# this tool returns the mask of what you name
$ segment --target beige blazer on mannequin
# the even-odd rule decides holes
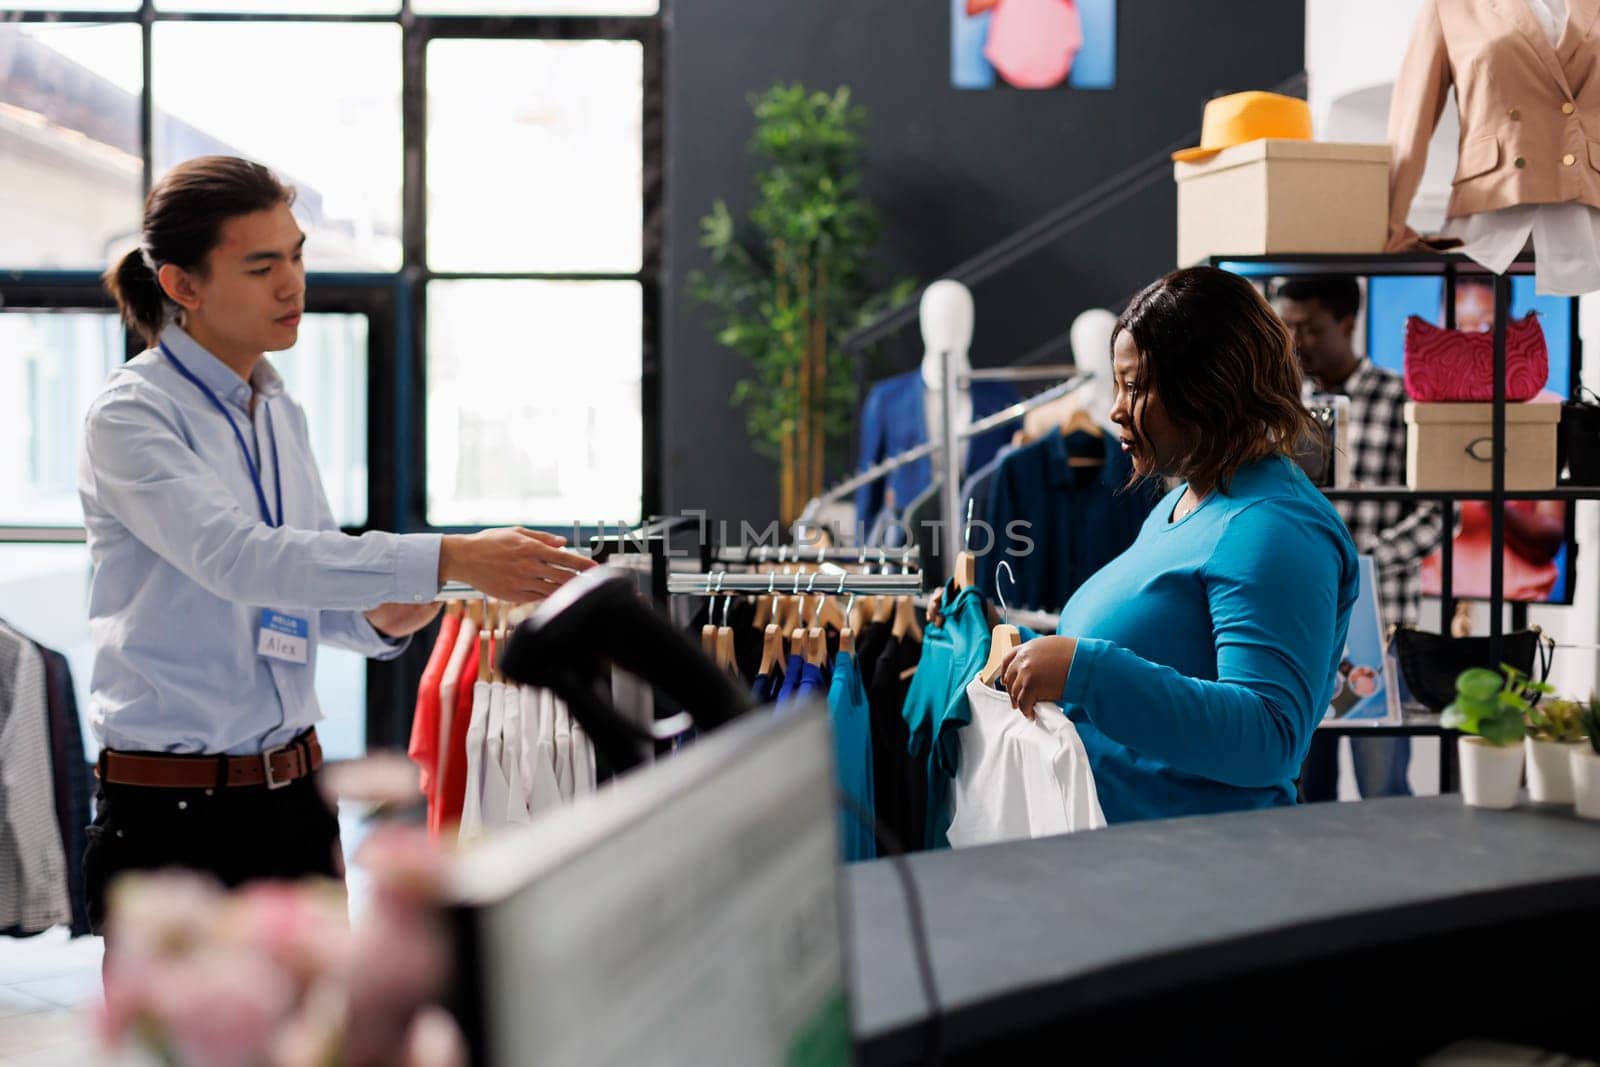
[[[1458,163],[1447,211],[1450,218],[1523,204],[1578,201],[1600,210],[1600,0],[1568,0],[1569,22],[1553,48],[1526,0],[1425,0],[1395,84],[1387,130],[1391,147],[1389,251],[1403,250],[1418,238],[1405,222],[1425,167],[1428,146],[1451,86],[1455,85],[1461,121]]]

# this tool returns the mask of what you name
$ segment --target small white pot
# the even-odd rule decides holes
[[[1458,738],[1458,752],[1463,799],[1467,805],[1495,809],[1509,809],[1516,805],[1524,759],[1523,749],[1520,745],[1494,746],[1473,735]]]
[[[1600,758],[1589,744],[1585,743],[1574,747],[1570,754],[1569,760],[1576,814],[1584,818],[1600,820]]]
[[[1527,780],[1531,800],[1544,803],[1573,804],[1572,764],[1570,754],[1579,744],[1588,747],[1587,742],[1574,743],[1537,740],[1525,736],[1524,742],[1527,764]]]

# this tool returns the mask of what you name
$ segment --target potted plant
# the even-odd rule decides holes
[[[1583,707],[1578,701],[1552,700],[1531,707],[1527,712],[1528,732],[1524,739],[1527,767],[1527,778],[1530,797],[1534,802],[1573,804],[1573,786],[1570,753],[1584,741],[1585,733],[1580,717]]]
[[[750,100],[757,122],[750,148],[761,164],[748,226],[741,227],[725,202],[718,200],[701,224],[701,244],[712,262],[709,270],[690,274],[690,294],[712,308],[717,341],[751,362],[751,374],[739,383],[732,399],[745,410],[747,429],[757,450],[780,462],[782,520],[786,525],[797,518],[807,501],[822,491],[830,452],[841,463],[855,408],[855,366],[839,343],[843,335],[887,306],[904,301],[915,288],[908,280],[876,293],[872,280],[879,219],[863,191],[861,130],[867,118],[846,87],[831,93],[810,92],[798,85],[778,85]]]
[[[1463,797],[1467,805],[1508,810],[1515,805],[1522,772],[1524,752],[1520,743],[1526,733],[1526,715],[1534,697],[1549,689],[1541,683],[1534,683],[1515,669],[1502,664],[1504,674],[1483,668],[1468,669],[1457,678],[1457,699],[1444,710],[1440,724],[1469,734],[1457,740]]]
[[[1592,696],[1580,710],[1580,720],[1589,743],[1585,746],[1574,746],[1569,757],[1575,807],[1579,816],[1600,821],[1600,700]]]

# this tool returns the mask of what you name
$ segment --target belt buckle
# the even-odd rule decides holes
[[[294,777],[289,777],[280,781],[275,779],[272,763],[272,759],[275,755],[294,749],[294,743],[288,743],[264,750],[261,755],[266,787],[269,790],[276,790],[292,784]]]

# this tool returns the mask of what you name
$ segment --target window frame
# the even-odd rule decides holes
[[[325,14],[156,10],[155,0],[142,0],[135,11],[47,11],[0,4],[0,23],[139,24],[143,78],[139,107],[143,191],[154,183],[152,30],[163,22],[398,24],[402,32],[402,263],[395,273],[308,275],[307,311],[368,314],[368,524],[346,532],[386,529],[398,532],[471,532],[483,527],[431,526],[426,515],[426,292],[433,280],[635,280],[640,286],[642,303],[641,392],[643,435],[641,516],[661,510],[661,273],[664,260],[664,29],[668,0],[654,16],[460,15],[415,14],[408,0],[395,13]],[[640,42],[644,60],[642,258],[637,274],[434,272],[428,267],[426,241],[426,52],[432,39],[629,40]],[[419,640],[401,659],[387,663],[368,662],[367,748],[405,747],[410,726],[401,713],[415,692],[428,651]],[[94,272],[17,271],[0,261],[0,309],[105,310],[114,306]],[[0,544],[82,542],[86,535],[81,527],[0,527]],[[137,336],[124,330],[126,359],[144,350]]]

